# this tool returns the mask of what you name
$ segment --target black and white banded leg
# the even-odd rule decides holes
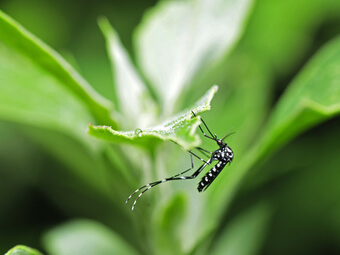
[[[198,150],[204,155],[209,158],[211,157],[212,154],[213,153],[200,147],[196,147],[197,151]]]
[[[188,169],[180,173],[170,177],[157,181],[147,184],[139,188],[130,195],[125,202],[126,203],[130,200],[132,196],[136,194],[137,192],[141,191],[141,192],[137,197],[133,203],[132,208],[133,211],[136,204],[139,199],[145,192],[149,190],[155,186],[168,181],[181,180],[187,180],[196,178],[200,173],[206,166],[211,164],[211,158],[207,161],[206,161],[190,151],[191,163],[191,167]],[[192,175],[188,176],[181,176],[194,168],[193,157],[192,157],[193,155],[205,163],[199,167]]]
[[[197,155],[191,151],[187,151],[193,156],[194,156],[200,160],[205,163],[207,163],[207,161]],[[205,153],[207,152],[211,154],[211,152],[204,150],[204,154]],[[198,147],[197,147],[197,149],[202,149]],[[210,158],[210,154],[208,157]]]
[[[210,136],[205,133],[200,125],[198,126],[204,137],[205,136],[207,138],[211,139],[215,141],[216,139],[216,135],[213,135],[211,131],[209,129],[204,120],[202,118],[200,119],[207,130],[211,136]],[[192,111],[193,116],[196,117],[197,117],[195,113]]]

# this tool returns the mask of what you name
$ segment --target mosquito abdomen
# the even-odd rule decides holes
[[[220,161],[202,178],[202,179],[198,185],[197,189],[198,189],[199,192],[204,191],[208,188],[208,187],[216,178],[221,171],[222,171],[226,164],[226,162]]]

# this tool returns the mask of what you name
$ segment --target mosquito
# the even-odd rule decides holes
[[[227,164],[232,162],[234,155],[232,149],[223,140],[232,134],[228,131],[222,139],[218,139],[216,134],[213,135],[206,124],[202,118],[201,119],[202,123],[208,132],[208,134],[205,133],[200,125],[198,126],[203,135],[203,136],[216,142],[219,147],[216,151],[211,152],[200,147],[195,148],[204,154],[210,157],[207,161],[197,155],[191,151],[189,151],[191,160],[191,167],[188,169],[180,173],[170,177],[157,181],[149,183],[141,187],[136,190],[129,196],[125,202],[126,204],[136,193],[140,192],[139,194],[133,203],[132,210],[134,210],[136,204],[139,199],[144,193],[157,185],[170,181],[181,180],[186,180],[195,179],[202,171],[206,166],[211,164],[215,161],[217,161],[217,164],[211,168],[201,180],[199,183],[197,188],[199,192],[205,191],[212,183]],[[193,156],[194,156],[204,163],[191,175],[185,176],[183,175],[193,169],[194,169]],[[193,116],[197,117],[195,113],[192,111]]]

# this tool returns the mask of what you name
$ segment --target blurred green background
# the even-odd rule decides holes
[[[340,146],[340,117],[334,117],[300,135],[278,150],[267,153],[253,168],[238,187],[228,208],[224,213],[219,225],[208,237],[209,243],[195,246],[190,254],[206,254],[201,252],[212,250],[216,254],[340,254]],[[224,57],[221,63],[195,81],[186,97],[186,106],[198,99],[214,83],[221,87],[212,104],[212,110],[202,116],[216,134],[222,135],[232,126],[236,132],[230,140],[240,153],[235,155],[235,161],[242,161],[248,150],[260,135],[271,112],[288,86],[301,71],[316,52],[340,34],[340,1],[333,0],[291,0],[283,1],[259,0],[254,2],[245,24],[243,33],[232,49],[231,53]],[[53,227],[75,218],[88,218],[101,222],[118,233],[128,243],[138,251],[143,245],[141,236],[148,231],[148,221],[137,218],[146,215],[148,211],[111,222],[110,217],[116,217],[109,198],[100,196],[75,174],[49,150],[36,137],[51,137],[50,131],[39,130],[39,134],[31,127],[0,120],[0,252],[4,253],[16,244],[24,244],[46,253],[46,248],[41,241],[42,235]],[[105,40],[98,27],[97,21],[99,16],[106,16],[119,35],[124,46],[136,62],[133,44],[134,30],[141,21],[145,11],[156,5],[158,1],[144,0],[120,1],[88,1],[0,0],[0,9],[9,15],[67,59],[88,82],[103,96],[114,101],[116,96],[113,88],[110,64],[105,47]],[[249,250],[233,253],[233,248],[225,250],[218,241],[221,235],[230,241],[230,248],[237,244],[241,247],[251,243]],[[145,248],[139,251],[144,255],[151,251],[156,255],[157,249]],[[243,217],[246,223],[253,216],[253,226],[242,225]],[[177,152],[163,164],[168,164],[182,152]],[[126,188],[122,197],[128,197],[131,186]],[[187,166],[186,157],[176,166]],[[243,98],[249,105],[240,104],[238,98]],[[182,203],[181,197],[176,197],[173,203]],[[60,134],[55,136],[55,142],[64,137]],[[169,151],[177,150],[169,144]],[[133,167],[137,162],[132,162],[129,166]],[[233,117],[228,119],[229,112]]]

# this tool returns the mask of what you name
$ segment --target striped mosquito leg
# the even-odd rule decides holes
[[[144,193],[148,190],[157,185],[161,183],[166,181],[168,179],[176,177],[181,175],[193,169],[194,167],[193,159],[192,154],[190,154],[191,162],[191,167],[188,169],[180,173],[168,178],[158,181],[147,184],[141,187],[136,190],[129,196],[125,202],[125,205],[131,198],[131,197],[141,190],[143,190],[140,194],[139,194],[137,198],[133,204],[132,209],[133,211],[134,206],[136,203],[136,202],[141,196]],[[144,190],[142,189],[146,189]]]
[[[214,136],[211,132],[202,118],[201,119],[201,120],[204,125],[210,134],[212,136],[210,136],[206,134],[205,133],[200,125],[198,126],[203,135],[208,138],[213,140],[217,140],[214,138]],[[196,117],[196,115],[192,110],[192,114]]]
[[[138,196],[133,205],[135,205],[136,200],[138,200],[138,198],[148,190],[157,185],[161,183],[166,181],[166,179],[162,179],[164,180],[157,181],[150,183],[147,184],[141,187],[136,190],[129,196],[125,202],[125,204],[130,200],[132,196],[133,196],[138,192],[142,190],[143,190]],[[185,171],[183,172],[186,172],[190,170],[191,170],[191,168]]]
[[[190,154],[194,156],[200,160],[205,163],[209,164],[211,163],[206,163],[210,160],[206,161],[191,151],[189,151]]]
[[[137,192],[143,189],[144,189],[137,197],[133,203],[132,208],[133,211],[136,204],[139,199],[145,192],[149,190],[153,187],[160,184],[174,179],[175,178],[177,177],[174,177],[179,175],[175,175],[175,176],[163,179],[159,181],[153,182],[146,185],[145,185],[139,189],[131,195],[130,196],[126,202]],[[185,171],[184,172],[191,170],[191,168]]]
[[[162,181],[158,181],[160,182],[156,182],[158,183],[153,185],[152,184],[148,184],[143,187],[147,188],[141,192],[137,197],[133,203],[132,207],[132,211],[133,211],[138,200],[143,194],[154,186],[158,184],[162,183]],[[129,199],[131,196],[128,198]],[[141,190],[140,188],[139,190]]]
[[[194,155],[190,154],[191,162],[191,167],[188,169],[180,173],[168,178],[167,179],[176,177],[181,175],[193,169],[194,168],[193,157],[192,156]]]
[[[189,169],[181,173],[171,177],[145,185],[132,194],[134,194],[140,190],[144,188],[145,188],[137,197],[134,202],[132,206],[132,209],[133,211],[136,204],[139,199],[145,192],[149,190],[153,187],[160,184],[168,181],[181,180],[185,180],[192,179],[196,178],[199,174],[206,166],[206,165],[210,164],[210,159],[209,162],[204,163],[204,164],[197,169],[191,176],[178,176],[180,175],[192,169],[192,168]],[[132,195],[130,195],[129,199]]]
[[[197,151],[198,150],[203,154],[208,157],[211,157],[212,152],[211,152],[200,147],[196,147]]]
[[[147,184],[143,186],[134,191],[127,199],[125,202],[126,205],[128,202],[134,194],[135,194],[139,191],[147,187],[148,187],[149,184]]]

